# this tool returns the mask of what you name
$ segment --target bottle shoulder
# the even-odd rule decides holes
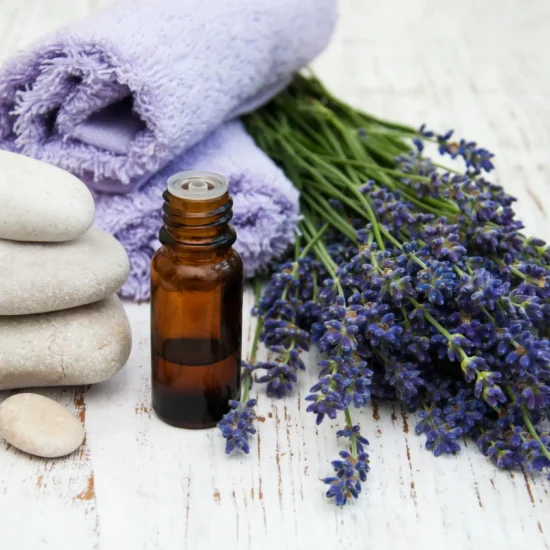
[[[200,257],[193,257],[193,254],[186,253],[169,246],[162,246],[154,255],[151,262],[151,277],[173,282],[175,284],[186,280],[217,281],[224,281],[235,278],[243,278],[243,264],[239,254],[232,248],[224,254],[213,254]]]

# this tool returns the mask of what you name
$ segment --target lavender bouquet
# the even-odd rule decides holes
[[[542,240],[525,236],[512,208],[514,199],[486,178],[493,168],[493,155],[473,142],[453,140],[451,131],[439,135],[423,126],[418,130],[382,120],[352,108],[330,94],[316,78],[298,77],[288,90],[246,120],[247,127],[261,148],[278,163],[301,192],[301,230],[293,254],[276,268],[255,310],[264,322],[258,325],[260,338],[278,358],[245,366],[246,394],[221,424],[229,452],[236,447],[248,452],[248,436],[253,433],[254,403],[248,396],[253,371],[259,370],[258,382],[267,384],[267,394],[278,398],[290,393],[304,364],[299,355],[313,343],[325,357],[319,364],[319,379],[306,399],[318,423],[343,413],[346,426],[335,435],[347,441],[347,448],[332,464],[335,473],[323,480],[329,487],[327,493],[339,506],[358,496],[369,469],[366,439],[352,419],[352,409],[367,406],[370,397],[399,400],[418,413],[416,432],[426,436],[426,448],[439,455],[459,452],[461,436],[473,438],[481,452],[501,468],[524,467],[532,472],[550,468],[550,433],[543,427],[550,415],[550,249]],[[424,155],[426,143],[436,144],[440,156],[463,160],[463,170],[450,169]]]

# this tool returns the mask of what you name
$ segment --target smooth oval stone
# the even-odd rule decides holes
[[[126,280],[129,270],[129,263],[127,255],[123,247],[115,238],[99,229],[93,228],[76,240],[60,243],[23,243],[5,240],[0,242],[0,315],[17,315],[47,312],[74,307],[94,302],[107,297],[119,290]]]
[[[64,456],[73,452],[82,444],[85,434],[84,428],[79,420],[65,408],[53,400],[38,394],[26,393],[20,393],[7,398],[0,406],[0,434],[9,443],[15,447],[27,453],[46,458],[51,458]]]
[[[125,365],[131,351],[132,337],[129,322],[118,296],[114,295],[107,299],[93,304],[57,312],[25,316],[0,316],[0,389],[5,389],[57,385],[76,385],[91,384],[107,380]]]
[[[84,234],[92,225],[95,212],[94,200],[88,188],[75,176],[53,165],[14,153],[0,151],[0,238],[20,241],[57,242],[75,239]]]

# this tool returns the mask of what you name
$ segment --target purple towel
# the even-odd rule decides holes
[[[6,64],[0,73],[0,146],[50,162],[78,175],[97,190],[120,192],[137,188],[152,174],[205,137],[221,123],[260,105],[285,85],[293,73],[308,63],[327,43],[336,18],[336,0],[124,0],[44,39]]]
[[[130,277],[121,292],[123,297],[140,301],[149,298],[149,267],[151,256],[158,246],[157,235],[162,222],[161,206],[163,202],[162,193],[166,187],[166,179],[175,172],[191,169],[204,169],[217,171],[228,177],[234,202],[233,207],[234,217],[232,221],[238,236],[236,247],[243,259],[246,276],[251,276],[275,257],[282,254],[292,240],[298,217],[298,193],[284,175],[262,151],[258,148],[239,122],[230,122],[223,125],[198,144],[166,166],[139,190],[124,195],[96,194],[96,224],[111,233],[124,245],[131,259]]]

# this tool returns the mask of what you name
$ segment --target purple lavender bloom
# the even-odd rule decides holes
[[[323,420],[326,414],[330,419],[335,419],[338,411],[343,411],[346,407],[342,399],[342,395],[335,391],[327,390],[326,394],[313,393],[304,398],[308,401],[313,401],[308,406],[306,410],[315,414],[316,414],[316,424],[319,425]],[[311,391],[315,391],[312,387]]]
[[[476,271],[473,276],[461,280],[459,286],[459,298],[461,308],[467,312],[471,313],[475,313],[479,312],[479,308],[485,307],[490,311],[494,310],[496,306],[496,302],[508,294],[510,286],[509,283],[504,283],[486,269],[483,268]]]
[[[286,363],[278,362],[257,362],[257,369],[262,369],[267,371],[267,373],[257,378],[257,383],[267,383],[266,391],[268,396],[280,398],[284,397],[292,392],[293,384],[297,382],[297,378],[296,369]]]
[[[433,257],[439,260],[447,259],[453,263],[458,262],[466,252],[466,248],[462,245],[458,233],[458,225],[447,224],[445,218],[439,218],[430,224],[424,227],[423,238],[430,246],[430,250]]]
[[[331,485],[329,489],[326,493],[326,496],[330,498],[334,498],[336,505],[341,506],[345,505],[348,499],[352,497],[354,498],[358,498],[361,489],[360,485],[355,476],[353,471],[349,470],[349,475],[340,477],[328,477],[323,479],[323,483]]]
[[[485,401],[491,406],[495,408],[499,406],[499,404],[504,403],[508,400],[499,386],[495,385],[494,386],[486,387],[483,390],[482,394]]]
[[[470,433],[476,425],[482,421],[487,410],[487,408],[483,400],[475,398],[472,394],[471,390],[460,390],[457,395],[450,399],[444,410],[446,422],[451,423],[462,428],[465,434]]]
[[[471,382],[484,375],[480,371],[487,371],[487,365],[485,359],[481,357],[475,356],[473,357],[468,357],[462,360],[461,364],[461,368],[464,374],[465,379],[469,382]],[[478,397],[480,395],[475,395]],[[478,391],[481,392],[481,389]]]
[[[411,397],[417,395],[420,388],[424,386],[424,381],[421,376],[421,372],[414,363],[408,362],[397,362],[395,363],[390,363],[386,365],[386,373],[385,377],[388,382],[396,388],[397,396],[405,402],[409,402]]]
[[[431,259],[427,264],[427,267],[418,273],[418,282],[415,289],[420,293],[425,295],[429,302],[439,305],[443,305],[446,299],[451,298],[457,285],[456,276],[450,265],[446,262],[439,262]]]
[[[381,346],[385,350],[388,346],[398,348],[401,346],[401,336],[404,330],[403,327],[396,323],[395,315],[392,313],[387,313],[375,321],[368,324],[365,332],[365,336],[372,346],[375,347]]]
[[[443,423],[442,417],[444,412],[439,408],[433,406],[432,408],[425,410],[420,411],[419,414],[420,421],[415,425],[415,431],[417,434],[426,433]]]
[[[241,449],[244,453],[248,454],[250,449],[248,439],[250,434],[255,434],[256,430],[253,425],[256,416],[253,408],[256,404],[256,399],[250,399],[244,404],[239,401],[233,400],[229,402],[231,409],[222,419],[218,424],[222,434],[226,441],[225,453],[229,454],[236,449]]]
[[[332,465],[335,471],[336,476],[328,477],[322,481],[330,486],[326,494],[327,497],[335,499],[335,503],[339,506],[344,506],[349,498],[358,498],[361,488],[361,482],[366,480],[369,469],[367,453],[360,453],[355,460],[347,451],[341,451],[340,454],[342,460],[333,460]]]
[[[513,344],[513,348],[507,355],[505,359],[508,364],[513,366],[514,370],[529,372],[536,374],[539,367],[546,368],[550,365],[550,345],[547,339],[538,338],[532,333],[526,330],[515,336],[517,344]],[[512,334],[521,328],[519,324],[510,330],[513,330]]]
[[[453,131],[451,130],[446,133],[437,136],[439,147],[439,153],[442,155],[448,155],[452,158],[463,157],[467,169],[471,169],[474,173],[478,173],[482,171],[489,172],[493,170],[494,166],[491,161],[494,155],[485,149],[477,146],[476,142],[468,142],[462,139],[458,142],[450,141]]]
[[[530,469],[547,467],[550,436],[539,428],[542,420],[550,416],[550,345],[546,337],[550,314],[550,271],[543,266],[550,263],[550,251],[541,240],[524,238],[511,206],[513,201],[503,190],[478,176],[477,171],[490,169],[490,153],[471,142],[453,143],[451,133],[438,137],[447,154],[463,157],[468,167],[463,175],[443,171],[422,156],[422,144],[408,156],[398,159],[401,175],[392,173],[392,189],[375,180],[359,186],[379,225],[369,223],[361,227],[346,204],[333,205],[341,220],[349,219],[357,234],[357,244],[347,237],[338,242],[338,232],[331,229],[317,254],[331,257],[334,263],[327,263],[328,270],[306,286],[287,279],[292,290],[277,307],[287,322],[301,328],[295,313],[304,288],[304,297],[319,304],[309,328],[312,340],[324,355],[320,364],[320,378],[307,397],[309,412],[315,413],[317,422],[352,412],[351,407],[364,407],[371,395],[386,398],[400,398],[411,411],[420,410],[416,432],[426,434],[426,446],[437,456],[459,452],[461,435],[473,436],[483,453],[501,467],[523,466]],[[325,480],[330,487],[327,494],[341,504],[359,495],[357,483],[363,479],[350,455],[334,464],[336,475]],[[358,433],[348,425],[338,432],[362,453]],[[282,325],[273,326],[283,334],[295,338],[296,333]],[[417,212],[424,205],[428,211],[446,212],[446,217]],[[424,127],[419,138],[433,138]],[[288,342],[273,350],[283,353]]]
[[[456,440],[464,434],[462,428],[452,426],[452,424],[446,424],[444,425],[439,425],[428,431],[426,435],[427,439],[426,444],[426,448],[432,451],[436,457],[442,454],[453,454],[461,450]]]
[[[550,405],[550,385],[549,387],[550,378],[550,374],[542,374],[542,380],[533,375],[529,374],[519,378],[514,387],[514,394],[516,395],[518,404],[523,404],[529,409],[543,409]]]
[[[356,443],[358,452],[363,453],[365,447],[369,445],[369,443],[367,439],[360,434],[360,425],[356,425],[352,426],[348,426],[345,428],[337,431],[337,438],[347,438],[351,441],[352,438]]]
[[[346,388],[346,391],[350,397],[351,403],[357,408],[367,405],[371,394],[370,389],[371,381],[370,377],[356,377],[352,379],[352,383]]]

